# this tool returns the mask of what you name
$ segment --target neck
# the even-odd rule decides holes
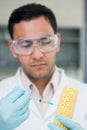
[[[30,80],[32,80],[30,81],[34,83],[38,90],[41,96],[43,95],[43,92],[46,87],[46,86],[49,82],[52,76],[54,71],[50,74],[51,75],[41,78],[35,78],[29,77]]]
[[[46,78],[36,79],[31,79],[30,77],[30,80],[34,83],[38,90],[41,96],[43,95],[43,92],[46,87],[46,86],[50,80],[52,78],[50,77],[48,78],[47,76]]]
[[[53,74],[55,70],[55,66],[53,69],[54,70],[51,70],[49,74],[47,76],[36,78],[33,77],[24,71],[24,72],[31,81],[37,88],[41,96],[43,95],[43,92],[49,82],[50,81]]]

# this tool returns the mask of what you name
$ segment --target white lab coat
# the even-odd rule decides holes
[[[57,90],[52,99],[52,103],[53,102],[56,104],[58,103],[61,93],[63,89],[66,85],[70,85],[79,89],[79,92],[76,104],[74,113],[73,118],[74,121],[81,124],[83,128],[84,126],[84,119],[87,114],[87,85],[71,78],[67,77],[63,70],[59,69],[58,69],[61,73],[60,85],[59,83]],[[30,115],[29,117],[22,125],[15,129],[16,130],[49,130],[47,125],[48,125],[49,122],[53,122],[55,114],[56,106],[56,105],[49,105],[48,109],[45,114],[43,118],[40,114],[40,113],[32,100],[31,101],[29,106],[30,110]],[[20,77],[20,69],[19,69],[16,74],[15,76],[8,78],[2,81],[1,80],[0,87],[0,98],[4,97],[9,92],[14,88],[12,87],[19,86],[23,87]]]

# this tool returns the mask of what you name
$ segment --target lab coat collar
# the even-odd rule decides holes
[[[64,72],[63,70],[58,68],[58,70],[60,73],[60,81],[55,93],[54,94],[54,95],[51,101],[57,105],[52,105],[54,106],[50,105],[49,104],[48,110],[47,110],[45,115],[44,118],[45,119],[52,115],[52,113],[53,115],[56,110],[59,99],[62,91],[66,84],[67,85],[68,84],[67,77]],[[29,106],[31,111],[35,113],[36,115],[37,113],[37,117],[38,115],[41,119],[42,117],[40,113],[35,105],[33,101],[31,101]],[[19,84],[19,86],[24,88],[21,81],[20,74],[20,68],[19,68],[15,76],[16,79],[18,84]]]
[[[40,117],[38,118],[42,118],[40,113],[37,108],[34,102],[33,103],[33,99],[32,101],[31,99],[29,107],[31,111],[37,115],[38,116]],[[23,83],[22,85],[20,74],[21,69],[20,67],[16,73],[15,78],[16,83],[17,81],[17,85],[18,85],[23,88],[24,88]]]
[[[52,99],[52,102],[56,105],[50,106],[50,104],[46,113],[45,118],[46,118],[52,114],[54,114],[54,113],[56,110],[58,102],[59,102],[60,96],[64,87],[69,84],[68,83],[67,77],[62,69],[58,69],[58,72],[59,70],[61,74],[60,77],[60,81],[55,93]]]

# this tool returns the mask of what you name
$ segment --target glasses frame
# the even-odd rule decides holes
[[[16,40],[12,40],[13,46],[14,49],[16,54],[24,55],[28,55],[32,54],[36,45],[35,44],[31,52],[27,52],[26,54],[24,53],[19,52],[16,47],[15,45],[18,44],[22,44],[19,42],[22,42],[28,40],[37,40],[37,41],[41,39],[42,38],[49,38],[53,40],[54,42],[54,47],[52,49],[48,50],[42,50],[38,45],[39,50],[44,53],[47,52],[53,51],[53,50],[57,48],[58,44],[58,38],[57,34],[52,34],[54,35],[48,35],[36,37],[27,39]]]

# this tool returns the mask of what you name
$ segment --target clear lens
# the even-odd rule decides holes
[[[31,54],[34,48],[32,41],[28,40],[22,40],[18,41],[13,41],[14,47],[16,53],[24,55],[29,54]]]
[[[58,38],[54,35],[52,36],[44,37],[40,39],[39,45],[39,49],[43,52],[51,51],[51,50],[55,49],[55,48],[57,45],[56,38]]]
[[[57,35],[50,35],[48,36],[44,36],[32,39],[29,40],[27,39],[28,40],[24,39],[26,40],[13,41],[13,45],[16,53],[24,55],[27,55],[32,53],[35,47],[35,46],[39,46],[38,47],[41,52],[46,52],[51,51],[57,47],[58,41]]]

